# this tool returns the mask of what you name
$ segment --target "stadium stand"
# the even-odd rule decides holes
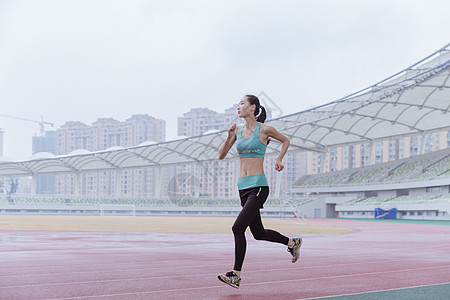
[[[313,193],[326,199],[328,204],[334,204],[336,212],[342,217],[372,218],[375,208],[391,209],[396,207],[398,218],[421,218],[450,220],[450,149],[443,150],[420,155],[414,157],[357,169],[301,177],[294,185],[296,192],[302,195]],[[349,194],[354,195],[348,199]]]

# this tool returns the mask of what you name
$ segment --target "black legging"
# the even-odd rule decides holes
[[[289,238],[273,230],[268,229],[264,229],[259,209],[264,207],[263,205],[267,198],[269,193],[269,187],[265,186],[266,187],[259,187],[251,188],[239,191],[241,201],[242,209],[232,227],[235,241],[235,261],[234,270],[241,271],[242,265],[244,260],[246,249],[246,245],[245,230],[249,225],[251,232],[256,240],[263,240],[280,243],[288,246]]]

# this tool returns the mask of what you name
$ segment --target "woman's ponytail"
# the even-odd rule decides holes
[[[266,119],[266,111],[265,109],[261,104],[260,107],[258,114],[255,116],[256,120],[257,121],[261,123],[265,123],[264,122]]]
[[[256,106],[254,114],[255,114],[255,118],[257,122],[264,123],[267,117],[265,108],[261,105],[259,100],[258,97],[257,97],[253,95],[246,95],[245,97],[247,98],[250,104],[250,105],[254,105]]]

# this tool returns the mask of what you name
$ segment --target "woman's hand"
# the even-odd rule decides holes
[[[281,161],[277,160],[275,164],[275,167],[276,171],[281,172],[284,168],[284,166]]]
[[[235,143],[236,139],[236,131],[237,127],[236,124],[232,124],[228,130],[228,136],[219,150],[219,159],[224,159],[234,143]]]
[[[232,124],[228,130],[228,136],[231,137],[235,135],[236,128],[236,124],[234,124],[236,123]]]

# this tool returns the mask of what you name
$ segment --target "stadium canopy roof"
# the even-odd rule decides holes
[[[450,128],[450,43],[443,48],[410,67],[390,77],[367,88],[335,101],[300,112],[270,120],[267,123],[275,127],[289,137],[291,141],[290,151],[307,150],[326,152],[329,148],[348,144],[369,143],[379,140],[402,136],[423,134]],[[29,161],[14,161],[0,158],[0,176],[22,176],[124,169],[191,163],[201,163],[218,159],[218,150],[226,138],[227,130],[159,143],[146,143],[130,148],[114,147],[103,151],[91,152],[84,150],[78,150],[68,155],[57,156],[47,153],[36,153]],[[267,154],[278,153],[281,144],[274,141],[269,144]],[[233,147],[227,158],[235,158],[239,155]]]

